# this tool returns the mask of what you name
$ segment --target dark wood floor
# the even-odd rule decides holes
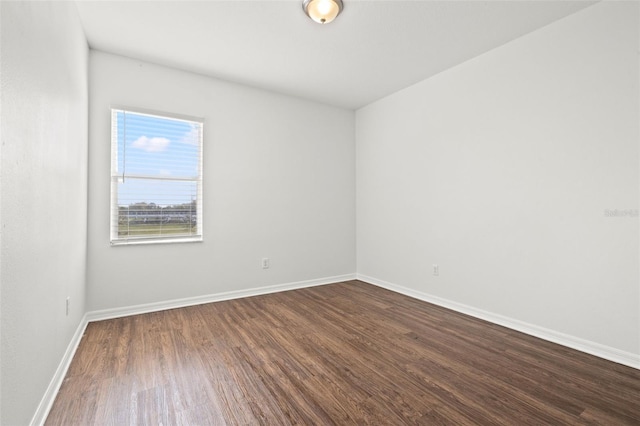
[[[433,425],[448,424],[569,425],[573,424],[640,425],[640,370],[629,368],[357,281],[128,317],[89,324],[46,423],[50,425],[133,424],[157,425],[256,424],[424,424]]]

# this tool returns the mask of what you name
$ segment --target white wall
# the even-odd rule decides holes
[[[636,356],[640,353],[639,229],[637,217],[605,217],[605,209],[638,209],[639,182],[638,163],[639,74],[638,69],[638,4],[634,2],[602,2],[366,107],[356,112],[357,198],[357,269],[359,275],[582,339]],[[431,274],[431,264],[440,264],[440,277]]]
[[[91,50],[90,59],[90,104],[88,310],[110,309],[190,297],[352,274],[355,270],[355,177],[354,112],[236,85],[205,77]],[[110,247],[109,242],[110,104],[204,117],[204,242],[198,243]],[[263,271],[260,264],[261,257],[270,257],[271,268]]]
[[[1,423],[5,425],[29,424],[85,311],[85,290],[87,195],[87,83],[88,50],[74,3],[1,2],[1,128],[2,150],[1,173],[2,184],[1,287]],[[70,314],[66,317],[65,302],[67,296],[71,297]]]

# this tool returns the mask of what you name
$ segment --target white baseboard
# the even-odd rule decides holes
[[[356,279],[356,274],[344,274],[346,275],[335,276],[303,281],[254,288],[178,299],[111,309],[93,311],[86,314],[88,322],[98,321],[115,318],[184,307],[221,301],[267,294],[323,285]]]
[[[608,360],[634,368],[640,369],[640,355],[628,352],[566,334],[486,311],[401,286],[361,274],[357,274],[357,279],[395,292],[399,293],[465,314],[533,336]]]
[[[52,379],[30,423],[33,426],[39,426],[44,424],[50,411],[70,365],[84,333],[88,322],[85,314],[79,324]]]

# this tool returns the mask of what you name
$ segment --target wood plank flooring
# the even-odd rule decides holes
[[[255,425],[333,425],[366,424],[387,425],[421,424],[430,425],[640,425],[640,371],[604,360],[357,281],[336,284],[90,323],[82,340],[48,418],[46,425]]]

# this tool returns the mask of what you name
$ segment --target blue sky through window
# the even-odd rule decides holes
[[[138,202],[153,203],[163,206],[188,203],[196,199],[197,193],[197,182],[199,167],[199,152],[202,127],[201,123],[124,111],[116,111],[115,117],[117,129],[117,150],[115,163],[117,176],[125,178],[119,179],[118,190],[118,205],[125,206]],[[194,180],[171,180],[185,178]]]

